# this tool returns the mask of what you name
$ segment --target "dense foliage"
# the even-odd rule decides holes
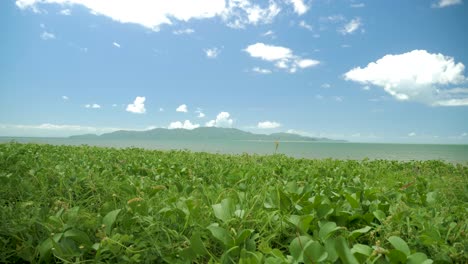
[[[59,146],[9,143],[0,145],[0,262],[52,262],[235,263],[430,263],[466,263],[468,258],[467,220],[468,200],[468,170],[467,166],[449,164],[438,161],[415,162],[402,162],[379,160],[365,160],[361,161],[292,159],[283,155],[260,156],[252,155],[226,155],[177,151],[162,152],[134,148],[117,149],[82,146]]]

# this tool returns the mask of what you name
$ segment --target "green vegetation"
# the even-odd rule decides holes
[[[207,154],[182,151],[151,151],[134,148],[114,149],[84,146],[79,147],[8,143],[0,146],[0,262],[73,262],[218,263],[466,263],[468,258],[467,218],[468,202],[468,168],[460,164],[456,165],[435,161],[423,162],[317,160],[295,159],[280,155],[264,156]]]

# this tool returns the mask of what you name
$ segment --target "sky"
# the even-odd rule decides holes
[[[142,130],[157,128],[177,128],[192,129],[204,126],[231,127],[258,133],[286,132],[358,142],[439,143],[468,144],[468,74],[464,67],[468,62],[468,3],[464,0],[260,0],[171,0],[125,0],[107,1],[85,0],[7,0],[0,3],[0,136],[23,136],[58,137],[90,133],[101,134],[121,129]]]

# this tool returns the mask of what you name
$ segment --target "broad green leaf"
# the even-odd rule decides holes
[[[221,242],[225,247],[225,248],[229,248],[233,246],[234,246],[234,240],[228,231],[225,229],[216,225],[212,224],[207,228],[215,238]]]
[[[373,215],[378,219],[380,223],[383,223],[386,218],[386,214],[382,211],[381,210],[377,210],[373,212]]]
[[[356,244],[352,246],[351,252],[354,254],[361,254],[368,257],[372,255],[373,250],[370,246],[361,244]]]
[[[430,264],[434,262],[432,260],[427,258],[427,256],[423,253],[418,252],[411,255],[407,258],[407,264]]]
[[[111,234],[112,226],[116,220],[117,217],[121,210],[122,209],[116,209],[106,214],[102,220],[102,222],[105,226],[105,231],[108,236]]]
[[[298,262],[302,262],[303,260],[303,252],[306,244],[310,241],[311,241],[311,238],[307,236],[299,236],[292,240],[291,244],[290,242],[289,250],[291,254],[292,257]]]
[[[324,261],[327,259],[328,255],[327,251],[325,249],[319,242],[315,241],[309,241],[306,246],[304,250],[304,254],[303,259],[304,257],[305,262],[309,262],[306,260],[312,260],[312,263],[316,263]]]
[[[302,234],[306,234],[309,228],[310,223],[313,219],[313,216],[311,215],[305,215],[301,216],[297,215],[291,215],[288,219],[288,221],[296,227],[301,233]]]
[[[407,244],[404,240],[399,237],[395,236],[392,236],[387,239],[390,242],[394,248],[402,252],[407,256],[409,256],[411,253],[409,248]]]
[[[238,245],[239,245],[244,242],[250,237],[253,232],[253,230],[248,229],[244,229],[238,234],[235,240],[235,244]]]
[[[345,197],[348,202],[351,206],[353,208],[359,208],[359,201],[351,195],[349,194],[345,194]]]
[[[326,217],[330,214],[333,213],[334,210],[330,205],[326,204],[321,204],[317,207],[316,211],[317,213],[317,217],[320,219],[322,219]]]
[[[370,226],[366,226],[366,227],[352,231],[349,236],[351,238],[355,239],[363,234],[367,233],[368,232],[372,229]]]
[[[234,212],[235,208],[234,202],[229,198],[221,200],[221,203],[212,205],[213,210],[216,217],[224,222],[228,222],[231,219]]]
[[[407,259],[407,256],[401,251],[396,249],[391,249],[387,255],[391,263],[405,263]]]
[[[198,232],[194,232],[196,233],[193,233],[191,238],[190,241],[191,247],[195,254],[198,255],[203,255],[208,254],[208,251],[207,251],[199,233]]]
[[[342,261],[343,263],[352,264],[359,264],[359,263],[350,250],[347,241],[342,237],[338,237],[335,241],[335,245],[336,251],[339,257]]]
[[[319,236],[322,241],[324,241],[328,239],[328,237],[338,230],[342,229],[341,227],[337,227],[336,223],[334,222],[327,222],[320,227]]]
[[[66,238],[70,238],[82,245],[90,245],[91,243],[91,242],[88,236],[85,232],[75,229],[71,229],[64,232],[63,236]]]

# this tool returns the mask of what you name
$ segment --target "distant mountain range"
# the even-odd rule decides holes
[[[329,142],[345,142],[342,140],[333,140],[325,138],[318,138],[302,136],[297,134],[289,133],[257,134],[233,128],[205,127],[202,127],[191,130],[183,129],[169,129],[159,128],[143,131],[133,131],[121,130],[100,135],[90,134],[72,136],[69,138],[78,139],[116,139],[129,140],[133,139],[142,140],[204,140],[208,139],[229,140],[245,140],[268,141],[306,141]]]

